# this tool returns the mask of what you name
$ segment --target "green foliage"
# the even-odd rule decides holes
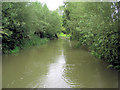
[[[15,49],[11,50],[10,53],[13,54],[20,52],[19,51],[19,47],[15,47]]]
[[[3,33],[2,38],[3,42],[2,45],[3,53],[9,53],[7,52],[12,51],[11,53],[19,49],[16,49],[17,46],[20,49],[26,47],[24,46],[40,45],[48,40],[49,39],[43,39],[46,38],[53,39],[57,38],[57,33],[59,33],[62,27],[61,16],[55,11],[50,11],[47,7],[47,5],[42,5],[41,3],[35,2],[28,3],[26,2],[3,2],[2,7],[2,31],[3,29],[2,35]]]
[[[119,57],[118,48],[120,45],[120,44],[118,41],[119,36],[118,33],[118,14],[115,10],[117,6],[118,8],[118,3],[110,3],[101,2],[97,3],[83,2],[75,3],[77,2],[72,3],[69,2],[65,3],[65,7],[64,11],[63,20],[64,27],[65,27],[67,32],[71,34],[71,39],[76,40],[80,41],[79,42],[78,46],[85,45],[91,50],[91,54],[110,63],[110,65],[112,64],[115,69],[120,69],[120,64]]]
[[[25,43],[23,47],[24,48],[30,47],[33,46],[39,46],[44,44],[50,40],[47,38],[43,38],[41,39],[37,36],[33,36],[30,40],[26,40],[24,41]]]
[[[70,35],[62,33],[61,33],[57,36],[60,37],[70,37]]]
[[[61,34],[60,32],[59,37],[66,37],[66,34],[62,33]]]

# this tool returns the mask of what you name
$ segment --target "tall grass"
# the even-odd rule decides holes
[[[16,46],[13,50],[9,49],[4,50],[4,54],[13,54],[20,53],[18,52],[22,49],[24,49],[34,46],[39,46],[44,44],[48,42],[50,40],[47,38],[42,38],[41,40],[41,38],[37,36],[33,36],[29,39],[27,39],[23,40],[23,41],[22,45]]]
[[[24,48],[25,48],[33,46],[39,46],[44,44],[48,42],[50,40],[47,38],[42,38],[42,39],[37,36],[33,36],[31,39],[27,40],[24,41],[23,49]]]

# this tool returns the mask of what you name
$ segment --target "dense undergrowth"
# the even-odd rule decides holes
[[[41,45],[45,43],[49,40],[52,40],[59,37],[56,35],[59,34],[61,30],[62,24],[61,17],[58,13],[57,11],[51,11],[48,9],[46,4],[42,4],[37,2],[3,2],[2,5],[2,48],[3,54],[11,54],[19,52],[19,50],[29,47],[37,45]]]
[[[119,46],[120,48],[119,37],[118,25],[119,15],[118,11],[119,5],[119,3],[115,3],[109,2],[108,3],[104,2],[94,3],[86,2],[80,3],[72,2],[66,2],[64,6],[63,25],[66,29],[66,33],[72,34],[71,35],[71,39],[74,40],[78,40],[79,42],[78,46],[84,45],[88,47],[91,52],[91,54],[103,60],[104,60],[110,64],[108,67],[112,67],[115,69],[120,70],[120,60],[119,58],[120,54],[118,50]]]

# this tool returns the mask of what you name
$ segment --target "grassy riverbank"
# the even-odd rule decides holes
[[[15,48],[13,50],[9,49],[4,50],[4,54],[13,54],[20,53],[18,52],[22,49],[24,49],[34,46],[40,46],[48,42],[50,40],[47,38],[40,39],[39,37],[35,36],[33,36],[35,37],[28,40],[25,40],[23,44],[19,46],[15,46]]]

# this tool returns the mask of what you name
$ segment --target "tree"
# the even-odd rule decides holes
[[[66,7],[65,6],[64,17],[64,26],[66,29],[66,31],[69,30],[72,36],[72,39],[75,39],[79,41],[79,45],[86,45],[90,49],[92,54],[99,58],[103,59],[113,65],[115,69],[119,69],[120,68],[119,63],[120,65],[120,61],[118,59],[118,44],[119,46],[118,37],[118,18],[116,10],[115,10],[118,4],[116,2],[116,6],[114,3],[110,2],[107,3],[103,2],[94,3],[88,2],[73,2],[75,3],[68,2],[70,3],[65,3]]]

